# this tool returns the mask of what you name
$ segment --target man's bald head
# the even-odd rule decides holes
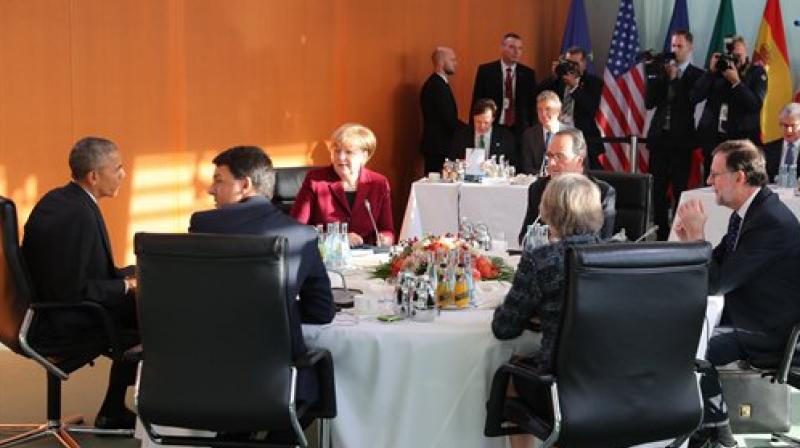
[[[440,46],[441,47],[436,47],[431,56],[434,69],[438,74],[452,75],[455,73],[455,69],[457,64],[455,52],[452,48]]]

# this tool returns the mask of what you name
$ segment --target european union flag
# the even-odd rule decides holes
[[[671,37],[674,32],[680,30],[689,30],[689,20],[686,0],[676,0],[672,16],[665,39],[664,48],[663,52],[667,52],[671,51]]]
[[[592,48],[584,4],[583,0],[572,0],[562,40],[561,54],[563,55],[570,47],[576,46],[585,50],[587,54],[587,71],[593,75],[595,72],[593,60]]]

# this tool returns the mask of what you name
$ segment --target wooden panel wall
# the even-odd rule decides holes
[[[119,198],[101,201],[118,263],[132,262],[131,240],[134,231],[185,231],[191,211],[212,206],[205,192],[211,170],[209,161],[217,151],[236,144],[258,144],[267,150],[278,165],[327,164],[326,140],[334,128],[346,121],[362,122],[378,135],[378,152],[369,165],[390,177],[395,203],[395,219],[399,228],[410,182],[422,171],[417,146],[420,132],[419,88],[430,72],[429,54],[435,45],[454,46],[459,58],[458,72],[451,80],[462,118],[466,119],[476,64],[498,58],[500,36],[511,29],[524,36],[524,60],[542,75],[558,52],[568,2],[557,0],[500,0],[493,2],[470,0],[291,0],[1,0],[0,5],[0,193],[17,201],[22,223],[40,195],[68,180],[67,154],[74,141],[87,134],[112,138],[122,149],[128,174]]]

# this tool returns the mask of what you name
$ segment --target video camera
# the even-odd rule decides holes
[[[662,75],[665,66],[677,60],[674,52],[665,52],[654,54],[652,50],[647,50],[638,55],[639,60],[644,62],[645,66],[645,71],[647,79],[655,79]]]
[[[558,63],[555,68],[555,73],[558,78],[561,78],[566,75],[570,74],[580,76],[580,67],[578,63],[564,58],[559,58]]]
[[[734,43],[733,37],[724,37],[725,52],[720,55],[716,62],[715,68],[717,72],[722,72],[731,68],[736,69],[738,61],[738,56],[733,53]]]

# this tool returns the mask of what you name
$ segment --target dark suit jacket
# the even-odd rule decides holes
[[[677,138],[671,144],[683,147],[692,147],[695,136],[695,128],[694,111],[697,103],[691,101],[690,93],[697,80],[703,75],[704,71],[696,66],[689,64],[681,77],[671,81],[664,74],[653,79],[648,79],[645,100],[647,109],[656,109],[650,125],[647,137],[649,139],[659,139],[664,133],[663,129],[668,111],[670,115],[670,136]],[[674,90],[674,95],[671,102],[668,96],[670,84]]]
[[[726,139],[750,139],[756,144],[760,144],[760,114],[767,88],[767,77],[763,67],[751,64],[741,77],[741,81],[735,88],[719,73],[706,72],[699,78],[690,94],[690,101],[696,104],[706,99],[705,107],[697,128],[698,137],[707,144],[716,144],[720,110],[723,103],[728,104],[727,134]]]
[[[437,74],[433,72],[423,85],[420,96],[423,119],[423,130],[420,151],[427,160],[435,160],[441,163],[447,155],[453,136],[457,129],[466,125],[458,119],[457,106],[449,84]]]
[[[515,168],[519,169],[515,147],[515,142],[513,134],[507,129],[493,124],[491,136],[491,140],[487,148],[489,151],[487,155],[487,159],[493,155],[505,155],[506,159],[515,166]],[[457,131],[454,135],[450,150],[450,159],[463,159],[465,156],[465,148],[475,148],[475,133],[473,125]]]
[[[599,187],[601,195],[601,203],[603,210],[604,220],[603,225],[600,231],[600,237],[606,239],[612,236],[616,214],[615,202],[616,200],[616,193],[613,187],[604,181],[587,176],[591,180]],[[551,178],[549,175],[538,179],[529,186],[528,195],[528,204],[525,218],[518,237],[520,245],[526,233],[528,225],[532,225],[539,215],[539,206],[545,189]]]
[[[600,132],[595,121],[595,116],[599,106],[601,98],[603,85],[603,81],[598,77],[589,73],[585,73],[580,79],[579,85],[572,94],[574,101],[574,108],[573,112],[574,126],[583,132],[585,138],[596,137],[600,138]],[[565,84],[561,78],[551,77],[541,83],[538,87],[538,92],[546,90],[550,90],[556,93],[563,102]]]
[[[516,68],[515,93],[514,98],[515,120],[514,128],[518,130],[517,136],[525,129],[533,124],[536,116],[535,95],[536,82],[534,70],[518,62]],[[505,76],[502,72],[502,67],[500,59],[492,62],[480,65],[477,72],[474,85],[471,106],[478,100],[484,98],[492,99],[498,107],[497,116],[498,121],[503,104],[503,88]]]
[[[525,130],[522,136],[521,146],[517,168],[519,173],[533,174],[538,175],[547,149],[545,142],[543,127],[539,122],[537,124]],[[571,127],[561,123],[559,129],[560,131]]]
[[[364,200],[369,200],[378,230],[382,235],[393,238],[394,232],[390,189],[388,180],[382,175],[363,167],[361,168],[356,189],[356,197],[352,209],[347,200],[341,180],[331,166],[309,171],[298,193],[290,215],[302,224],[315,225],[336,222],[349,222],[349,231],[360,235],[366,244],[376,244],[377,239]]]
[[[302,337],[300,323],[323,324],[328,323],[333,319],[335,312],[329,279],[317,246],[317,233],[312,227],[298,224],[295,220],[281,212],[264,197],[251,197],[238,203],[211,210],[194,213],[191,217],[189,232],[196,233],[236,234],[275,236],[285,236],[288,240],[287,297],[290,301],[289,311],[292,330],[294,354],[298,356],[306,351]]]
[[[216,209],[194,213],[191,218],[189,232],[282,236],[288,239],[287,276],[287,293],[289,317],[293,356],[295,360],[307,351],[303,338],[301,323],[324,324],[331,322],[335,314],[335,307],[333,301],[329,279],[318,250],[316,232],[312,227],[301,225],[279,210],[264,197],[251,197],[241,202]],[[313,374],[300,369],[297,397],[306,401],[312,401],[316,398],[318,386]]]
[[[781,355],[793,325],[800,323],[800,224],[792,213],[768,187],[762,187],[753,200],[742,222],[736,248],[732,253],[726,252],[724,239],[714,250],[709,275],[709,294],[725,294],[725,304],[724,317],[738,330],[737,335],[745,350],[751,358],[774,360]]]
[[[72,303],[87,300],[97,302],[113,312],[124,308],[124,300],[134,300],[125,294],[124,275],[133,273],[131,268],[117,269],[114,264],[105,224],[97,204],[84,189],[74,182],[46,193],[32,211],[25,226],[22,252],[30,271],[32,281],[38,301]],[[52,318],[50,322],[63,328],[90,325],[94,322],[81,313],[63,312]]]
[[[770,183],[774,182],[782,161],[781,159],[783,148],[784,140],[783,138],[779,138],[763,145],[762,150],[763,150],[766,162],[766,168],[769,180]],[[795,163],[797,163],[797,155],[800,144],[799,140],[795,145],[795,150],[796,156]]]

